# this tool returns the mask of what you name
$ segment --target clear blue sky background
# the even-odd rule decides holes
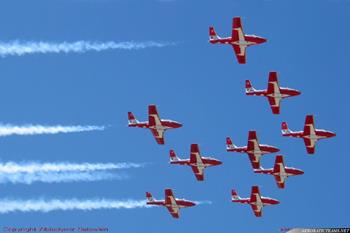
[[[168,41],[179,42],[176,46],[135,51],[119,51],[91,52],[83,54],[59,54],[16,56],[0,58],[0,122],[16,124],[34,123],[52,125],[59,124],[68,125],[77,124],[112,125],[106,131],[63,135],[0,138],[0,155],[2,161],[85,162],[151,162],[146,168],[127,171],[131,178],[124,181],[107,181],[87,183],[14,185],[1,185],[1,197],[28,199],[40,197],[51,198],[80,198],[143,199],[145,191],[150,191],[158,198],[163,198],[163,188],[172,187],[177,196],[193,200],[211,200],[212,204],[182,210],[180,220],[173,220],[164,208],[123,210],[75,211],[58,211],[47,213],[13,213],[0,216],[0,226],[53,226],[70,227],[74,226],[107,227],[113,232],[278,232],[281,227],[314,227],[345,226],[349,224],[349,204],[346,200],[349,192],[349,159],[346,136],[348,131],[349,42],[350,0],[304,1],[300,0],[202,1],[175,0],[171,1],[141,0],[36,0],[30,1],[2,0],[0,4],[0,41],[23,40],[60,42],[81,40],[98,41]],[[285,190],[278,190],[273,177],[253,174],[246,155],[225,152],[225,137],[230,135],[237,145],[247,145],[247,130],[257,130],[260,142],[279,146],[287,164],[304,170],[305,175],[288,179]],[[231,21],[233,16],[242,16],[245,33],[263,36],[268,39],[268,43],[248,49],[247,65],[238,65],[231,47],[208,44],[208,27],[213,24],[220,36],[231,35]],[[281,85],[301,90],[303,95],[282,101],[282,114],[273,116],[266,99],[259,97],[247,97],[244,93],[244,79],[251,79],[255,87],[261,89],[267,87],[267,73],[272,70],[278,71]],[[147,104],[157,104],[162,117],[177,120],[183,123],[183,128],[166,132],[166,146],[158,146],[148,130],[127,128],[127,111],[133,111],[139,120],[147,120]],[[337,137],[319,142],[314,156],[307,155],[302,140],[281,137],[280,123],[286,120],[292,129],[302,130],[306,114],[315,114],[316,126],[337,132]],[[206,181],[197,183],[189,168],[168,165],[168,150],[174,148],[181,157],[188,157],[190,143],[199,143],[203,155],[211,155],[223,161],[223,166],[206,169]],[[252,185],[260,185],[263,195],[280,199],[281,205],[265,208],[263,218],[256,218],[249,206],[230,203],[230,191],[234,186],[241,196],[249,196]],[[272,167],[275,155],[266,155],[262,161],[263,167]]]

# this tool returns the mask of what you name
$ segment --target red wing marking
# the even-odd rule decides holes
[[[252,153],[248,153],[249,159],[254,170],[255,169],[259,169],[260,167],[260,159]]]
[[[191,167],[193,172],[196,177],[197,180],[202,181],[204,180],[204,173],[203,169],[198,169],[198,167],[193,166]]]
[[[164,143],[164,130],[150,129],[152,133],[158,144],[159,144],[163,145]]]
[[[280,112],[280,104],[281,100],[280,98],[268,97],[267,97],[272,111],[274,115],[275,114],[279,114]]]
[[[175,209],[171,207],[167,207],[167,208],[169,212],[172,216],[174,218],[179,218],[179,210],[177,209]]]
[[[306,147],[307,152],[310,154],[314,154],[315,152],[315,143],[314,141],[307,138],[304,138],[304,142]]]
[[[283,189],[285,186],[285,180],[282,180],[280,176],[274,176],[278,187]]]
[[[253,186],[251,191],[251,195],[250,200],[252,202],[256,202],[258,198],[261,199],[260,197],[260,193],[259,188],[258,186]]]
[[[232,45],[237,59],[239,64],[245,64],[246,62],[246,48],[245,46],[233,45]]]
[[[262,215],[262,207],[259,208],[257,205],[253,204],[251,204],[252,209],[256,217],[261,217]]]

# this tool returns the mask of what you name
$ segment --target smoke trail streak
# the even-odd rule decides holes
[[[2,124],[0,124],[0,137],[15,135],[28,135],[49,134],[68,133],[79,132],[92,131],[99,130],[103,130],[106,128],[103,126],[79,126],[81,125],[73,126],[59,126],[61,125],[53,126],[33,125],[29,125],[19,126],[7,124],[6,125]]]
[[[8,42],[0,42],[0,56],[5,57],[5,56],[14,55],[20,56],[28,54],[41,53],[41,54],[50,53],[82,53],[90,51],[94,51],[115,50],[117,49],[122,50],[136,50],[155,47],[158,48],[174,45],[176,43],[164,42],[154,42],[156,41],[138,42],[131,41],[123,42],[115,42],[111,41],[107,42],[96,42],[84,41],[55,43],[49,42],[31,42],[12,41]]]
[[[143,208],[147,208],[146,201],[142,200],[115,200],[101,199],[81,200],[75,199],[59,200],[61,199],[44,200],[40,199],[36,200],[18,200],[4,199],[0,199],[0,213],[4,214],[12,212],[48,212],[58,210],[64,210],[62,211],[71,210],[87,210],[110,209],[126,209]]]
[[[9,174],[12,173],[25,173],[48,172],[66,172],[70,171],[81,172],[86,172],[100,170],[122,169],[135,168],[139,168],[144,167],[144,164],[130,163],[94,163],[96,164],[88,163],[83,163],[79,164],[73,163],[37,163],[33,162],[29,163],[20,163],[8,162],[6,163],[0,163],[0,174],[5,173]]]
[[[194,203],[196,203],[198,205],[204,205],[202,204],[207,205],[205,204],[210,205],[212,204],[212,201],[206,200],[204,201],[194,201]]]
[[[106,180],[123,180],[128,178],[128,176],[123,174],[115,174],[107,172],[48,172],[50,173],[44,172],[40,172],[36,173],[22,173],[4,174],[0,174],[0,183],[11,183],[15,184],[20,183],[29,185],[35,182],[52,183],[58,183],[79,182],[88,182]]]

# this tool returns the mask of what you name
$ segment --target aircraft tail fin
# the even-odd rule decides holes
[[[221,38],[217,35],[217,34],[214,28],[215,27],[209,27],[209,34],[210,40],[217,40]]]
[[[236,147],[235,143],[234,145],[230,137],[226,137],[226,149],[228,150],[233,149],[237,148]]]
[[[169,155],[170,153],[170,162],[180,161],[179,160],[179,159],[176,154],[174,150],[170,150]]]
[[[288,127],[287,123],[286,122],[282,122],[281,126],[282,130],[282,135],[291,133],[292,132]]]
[[[254,87],[252,85],[250,80],[246,80],[245,83],[245,87],[246,93],[250,93],[255,91]]]
[[[128,112],[128,121],[129,125],[137,124],[138,122],[138,120],[137,120],[132,112]]]
[[[235,200],[240,200],[241,199],[236,190],[234,188],[231,192],[232,201]]]
[[[151,202],[155,201],[155,200],[150,192],[146,192],[146,194],[147,202]]]

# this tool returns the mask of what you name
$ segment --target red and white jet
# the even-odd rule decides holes
[[[140,122],[137,120],[132,112],[128,112],[128,126],[131,127],[147,128],[150,129],[158,144],[164,144],[164,132],[169,129],[172,129],[182,127],[182,124],[178,122],[172,120],[168,120],[160,119],[156,106],[157,105],[149,105],[148,108],[149,120],[144,122]]]
[[[269,75],[268,84],[268,88],[265,90],[255,90],[250,81],[251,80],[246,80],[245,87],[246,91],[246,95],[259,96],[263,96],[267,97],[268,100],[272,110],[273,114],[279,114],[280,112],[280,101],[284,98],[300,95],[301,93],[297,90],[292,89],[288,88],[279,87],[278,79],[277,76],[277,72],[270,72]]]
[[[277,155],[275,159],[275,161],[274,168],[268,169],[262,169],[264,168],[256,169],[253,171],[256,173],[273,175],[275,178],[277,185],[279,188],[284,189],[285,187],[285,183],[286,179],[290,176],[301,175],[305,173],[302,170],[290,167],[285,167],[284,162],[283,156],[281,155]]]
[[[243,198],[239,197],[236,191],[237,190],[232,190],[232,202],[240,203],[245,204],[250,204],[254,213],[256,217],[261,217],[262,215],[262,208],[267,205],[273,205],[281,203],[277,200],[272,198],[260,196],[259,186],[252,186],[252,189],[250,198]]]
[[[315,129],[314,123],[314,119],[313,115],[307,115],[305,121],[304,130],[302,131],[291,131],[288,127],[287,123],[286,122],[282,122],[282,136],[290,137],[303,138],[307,151],[307,153],[312,154],[316,153],[315,152],[315,146],[317,141],[321,139],[330,138],[336,136],[336,134],[330,131],[323,130],[321,129]]]
[[[220,165],[223,163],[222,162],[216,159],[208,157],[201,157],[201,156],[198,144],[191,144],[191,150],[190,159],[179,159],[176,155],[176,154],[174,150],[170,150],[170,164],[174,164],[191,166],[192,170],[198,181],[203,181],[204,179],[204,169],[210,166],[215,166]]]
[[[209,42],[213,44],[228,44],[232,46],[233,48],[239,64],[245,64],[246,62],[246,48],[252,45],[255,45],[263,43],[267,41],[265,38],[259,37],[255,35],[246,35],[244,34],[242,25],[240,17],[234,17],[232,23],[232,33],[231,37],[221,38],[216,34],[214,27],[209,27],[209,32],[210,38]]]
[[[274,153],[279,152],[279,149],[273,146],[268,145],[264,144],[259,144],[257,137],[256,131],[249,131],[248,139],[248,143],[247,146],[239,147],[235,145],[234,145],[230,137],[226,137],[226,146],[227,152],[232,152],[247,153],[251,162],[253,168],[256,169],[260,168],[260,159],[262,155],[270,153]]]
[[[165,200],[157,200],[153,198],[151,193],[147,192],[146,191],[147,205],[151,205],[166,206],[172,217],[176,218],[179,218],[179,212],[180,208],[182,208],[191,207],[197,205],[194,202],[183,199],[176,199],[174,196],[172,189],[165,189]]]

